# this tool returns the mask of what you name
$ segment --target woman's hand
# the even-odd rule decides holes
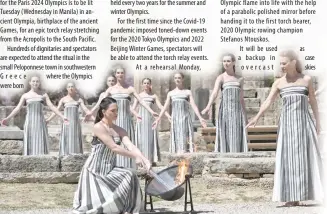
[[[136,161],[137,166],[139,166],[147,170],[148,173],[151,168],[151,164],[150,161],[142,157],[138,157],[137,156]]]
[[[143,158],[143,162],[144,166],[143,167],[147,170],[148,174],[150,170],[152,166],[152,165],[148,159]]]
[[[142,117],[139,115],[137,115],[137,122],[141,122],[142,121]]]
[[[202,118],[200,118],[200,122],[203,128],[206,128],[207,127],[206,120],[205,120]]]
[[[153,130],[156,129],[159,122],[159,119],[157,119],[153,122],[152,127]]]
[[[7,126],[8,121],[5,117],[4,119],[0,121],[0,125],[3,126]]]
[[[93,113],[90,111],[85,114],[85,118],[89,118],[93,116]]]
[[[135,160],[137,166],[143,167],[143,161],[141,157],[137,157]]]
[[[250,125],[251,126],[255,127],[258,121],[258,119],[259,118],[256,117],[252,118],[248,124],[247,124],[245,128],[247,129]]]
[[[63,123],[66,125],[68,125],[69,124],[69,120],[65,117],[61,118],[63,119]]]

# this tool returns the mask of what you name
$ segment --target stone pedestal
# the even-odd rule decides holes
[[[0,127],[0,154],[3,155],[22,155],[23,151],[23,137],[24,135],[22,130],[15,126],[11,127]]]

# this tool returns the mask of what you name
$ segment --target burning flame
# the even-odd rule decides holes
[[[175,180],[176,185],[178,185],[182,184],[185,180],[185,176],[188,175],[188,170],[190,165],[190,161],[188,160],[183,160],[179,162],[178,166],[178,170],[176,175]]]

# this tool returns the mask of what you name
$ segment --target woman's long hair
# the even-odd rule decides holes
[[[297,54],[292,50],[289,50],[281,52],[280,56],[282,57],[286,57],[291,61],[296,60],[296,63],[295,68],[298,73],[302,73],[302,67],[300,62],[299,62]]]
[[[100,104],[99,109],[97,113],[96,119],[95,120],[95,124],[99,122],[103,119],[104,115],[103,114],[103,110],[107,110],[110,105],[114,103],[116,103],[118,102],[114,99],[110,97],[106,97],[103,99],[102,100]]]

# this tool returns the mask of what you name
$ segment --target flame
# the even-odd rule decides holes
[[[178,170],[176,175],[175,180],[176,185],[180,185],[181,184],[185,181],[185,176],[188,174],[188,170],[190,165],[190,161],[188,160],[183,160],[179,162],[178,166]]]

